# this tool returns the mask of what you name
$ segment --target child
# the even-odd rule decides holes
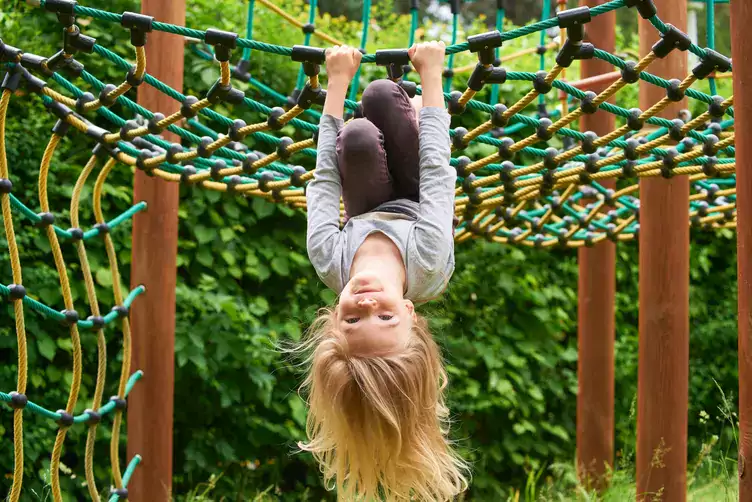
[[[319,131],[317,164],[314,178],[307,187],[308,220],[307,243],[309,257],[322,281],[340,295],[334,311],[325,310],[312,326],[302,349],[308,351],[310,370],[303,385],[308,391],[308,443],[299,445],[319,460],[327,485],[336,486],[341,500],[397,500],[446,501],[466,489],[466,464],[455,454],[448,440],[447,413],[443,392],[446,380],[439,349],[427,329],[427,322],[414,311],[414,304],[440,296],[454,270],[453,211],[456,174],[450,166],[449,116],[445,109],[441,82],[445,47],[441,41],[416,45],[408,51],[422,82],[422,105],[413,105],[402,88],[390,80],[377,80],[368,86],[361,97],[364,117],[343,124],[344,97],[360,63],[361,53],[351,47],[334,47],[327,52],[328,89]],[[340,195],[344,201],[346,224],[340,231]]]

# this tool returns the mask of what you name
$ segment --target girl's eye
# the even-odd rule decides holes
[[[349,318],[344,321],[349,324],[354,324],[358,322],[359,320],[359,318]]]
[[[379,318],[382,320],[387,321],[392,319],[394,317],[391,315],[379,315]]]

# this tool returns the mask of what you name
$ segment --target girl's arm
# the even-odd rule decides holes
[[[420,218],[416,226],[416,246],[421,264],[428,272],[439,274],[444,272],[453,250],[453,236],[454,194],[456,179],[456,173],[449,163],[451,154],[449,133],[450,117],[444,106],[444,97],[442,89],[442,73],[445,48],[443,42],[431,42],[411,49],[411,58],[421,78],[423,107],[420,111],[419,126],[420,192]]]
[[[329,76],[329,83],[323,114],[320,120],[317,159],[314,177],[306,187],[306,196],[308,216],[307,235],[307,249],[309,258],[321,279],[332,289],[341,290],[341,279],[336,272],[337,249],[339,244],[340,230],[340,215],[341,181],[338,166],[336,148],[337,133],[343,124],[344,99],[351,79],[360,61],[360,53],[355,57],[348,47],[335,47],[327,53],[327,68]]]

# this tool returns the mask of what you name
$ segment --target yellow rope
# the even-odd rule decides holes
[[[123,335],[123,358],[118,389],[118,396],[122,398],[125,394],[125,389],[130,371],[132,354],[131,335],[129,320],[127,316],[122,318],[121,323]],[[122,419],[122,410],[115,410],[110,446],[110,456],[112,467],[112,472],[116,488],[122,488],[122,481],[119,458],[119,435]],[[117,305],[122,305],[123,301],[121,286],[121,281],[115,248],[109,233],[104,236],[105,246],[112,277],[112,284],[114,300]],[[105,221],[101,205],[103,187],[108,175],[116,162],[114,159],[109,159],[105,164],[96,180],[93,193],[93,206],[96,223],[104,223]]]
[[[26,394],[28,364],[25,322],[22,298],[13,301],[18,350],[17,386],[16,391],[20,394]],[[18,502],[20,496],[23,479],[24,458],[23,453],[23,409],[15,409],[13,412],[14,442],[14,466],[13,479],[9,498],[9,502]],[[23,285],[21,263],[12,218],[10,199],[10,194],[0,194],[0,203],[2,207],[2,211],[5,233],[8,246],[14,284]],[[5,126],[8,107],[12,91],[4,89],[0,98],[0,178],[9,179],[9,174],[5,144]]]
[[[276,5],[266,0],[258,0],[258,2],[273,11],[298,28],[302,28],[305,24],[300,21]],[[317,37],[330,43],[333,45],[344,45],[346,43],[324,33],[315,30],[312,35]]]
[[[103,329],[99,328],[97,332],[97,346],[98,364],[94,395],[92,399],[90,409],[96,411],[100,409],[106,375],[106,344]],[[101,316],[93,278],[83,240],[79,240],[75,244],[87,293],[87,297],[93,316]],[[95,502],[99,502],[100,498],[94,477],[93,464],[94,449],[96,437],[97,423],[89,425],[87,437],[85,455],[85,472],[87,487],[91,497]],[[73,189],[70,212],[71,216],[71,227],[80,229],[79,220],[79,207],[81,194],[87,180],[96,164],[96,156],[92,155],[82,171]]]
[[[73,414],[80,390],[82,357],[79,333],[77,325],[73,322],[70,326],[70,334],[72,342],[73,356],[73,376],[67,404],[65,409],[66,413]],[[46,227],[46,232],[49,240],[60,281],[65,306],[66,310],[74,310],[74,306],[66,267],[58,239],[51,225]],[[53,154],[61,138],[58,134],[53,134],[46,149],[40,166],[39,181],[39,195],[41,210],[49,213],[49,206],[47,194],[47,179]],[[52,494],[55,502],[63,502],[59,480],[59,465],[63,444],[67,431],[67,427],[61,426],[57,434],[52,454],[50,468]]]

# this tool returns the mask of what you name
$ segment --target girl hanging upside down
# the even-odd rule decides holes
[[[310,368],[303,386],[308,392],[308,442],[299,446],[317,458],[328,485],[337,487],[340,500],[398,500],[447,501],[467,488],[467,466],[454,451],[448,438],[448,413],[444,398],[446,378],[439,349],[428,330],[427,321],[415,312],[414,305],[440,296],[454,271],[453,228],[455,173],[450,166],[449,116],[444,107],[441,79],[445,52],[443,42],[430,42],[411,47],[409,54],[422,82],[422,102],[411,102],[404,90],[391,80],[376,80],[365,89],[362,98],[363,117],[342,123],[346,91],[359,66],[362,53],[350,47],[334,47],[327,52],[328,91],[320,123],[316,172],[307,189],[308,222],[307,239],[308,255],[322,281],[340,295],[334,310],[325,309],[309,331],[302,348]],[[340,196],[344,200],[345,226],[340,230]]]

